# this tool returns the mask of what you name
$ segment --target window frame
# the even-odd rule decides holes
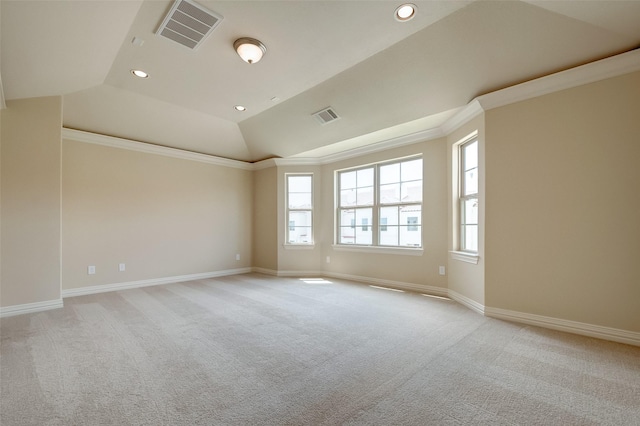
[[[314,174],[310,172],[302,172],[298,173],[285,173],[285,246],[311,247],[315,245],[314,230]],[[289,177],[308,177],[312,180],[310,186],[311,206],[308,208],[291,208],[289,200],[291,195]],[[292,231],[292,228],[291,212],[309,212],[310,216],[309,233],[309,241],[305,242],[294,242],[290,241],[290,233],[295,230],[295,220]]]
[[[334,248],[341,250],[364,251],[372,250],[398,253],[417,252],[422,252],[424,246],[423,235],[424,169],[423,154],[420,154],[338,170],[334,171],[335,193],[335,221]],[[386,203],[381,202],[381,186],[380,171],[382,167],[395,164],[399,164],[416,160],[421,160],[422,172],[419,180],[415,179],[403,181],[401,175],[397,183],[401,188],[404,183],[420,182],[420,201],[402,201]],[[356,204],[349,206],[341,206],[342,198],[342,174],[361,171],[367,169],[373,169],[373,201],[369,204]],[[398,225],[392,225],[381,220],[381,209],[385,207],[409,207],[411,206],[419,206],[421,214],[412,216],[412,220],[417,218],[417,223],[400,224],[400,209],[398,215]],[[371,233],[371,243],[346,243],[342,242],[344,235],[340,233],[343,227],[353,229],[355,224],[356,229],[367,227]],[[343,211],[354,210],[354,216],[357,209],[371,209],[371,221],[367,220],[367,224],[353,223],[354,219],[342,225],[342,217]],[[419,245],[400,245],[400,230],[404,226],[413,233],[417,231],[419,235]],[[391,227],[398,227],[398,245],[381,244],[381,232],[387,231]],[[356,181],[356,186],[352,189],[357,192],[358,187]]]
[[[479,173],[480,169],[479,152],[479,142],[477,133],[466,138],[457,145],[458,151],[458,210],[457,225],[458,231],[457,246],[457,250],[462,253],[473,255],[477,255],[479,250],[479,230],[480,226],[479,213],[479,204],[480,180]],[[476,147],[476,166],[465,170],[465,163],[466,155],[465,148],[474,144]],[[476,170],[477,178],[476,191],[471,193],[466,193],[468,181],[467,183],[466,173],[473,170]],[[476,204],[476,223],[467,223],[466,218],[467,218],[465,205],[469,202],[475,200]],[[475,239],[476,245],[475,249],[470,248],[466,237],[467,235],[466,231],[468,226],[475,226]]]

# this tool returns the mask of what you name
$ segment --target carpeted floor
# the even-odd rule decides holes
[[[1,399],[0,424],[8,425],[456,425],[640,425],[640,348],[485,318],[452,301],[410,293],[395,292],[337,280],[304,280],[248,274],[65,299],[64,309],[2,319],[0,358]]]

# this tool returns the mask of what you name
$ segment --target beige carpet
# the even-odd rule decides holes
[[[394,292],[331,279],[331,283],[250,274],[65,299],[65,308],[1,320],[0,376],[1,382],[0,424],[7,425],[446,425],[640,425],[640,348],[485,318],[452,301],[410,293]]]

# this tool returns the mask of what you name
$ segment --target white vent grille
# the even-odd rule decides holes
[[[191,0],[176,0],[166,17],[156,32],[157,35],[160,35],[191,49],[195,50],[217,26],[223,18],[219,15],[207,9]]]
[[[332,107],[328,107],[324,109],[313,114],[317,121],[324,125],[325,124],[341,119],[335,112]]]

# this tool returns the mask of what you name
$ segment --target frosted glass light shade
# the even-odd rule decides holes
[[[234,47],[239,56],[247,63],[252,64],[260,61],[266,51],[266,47],[258,40],[250,38],[240,38],[234,42]]]

